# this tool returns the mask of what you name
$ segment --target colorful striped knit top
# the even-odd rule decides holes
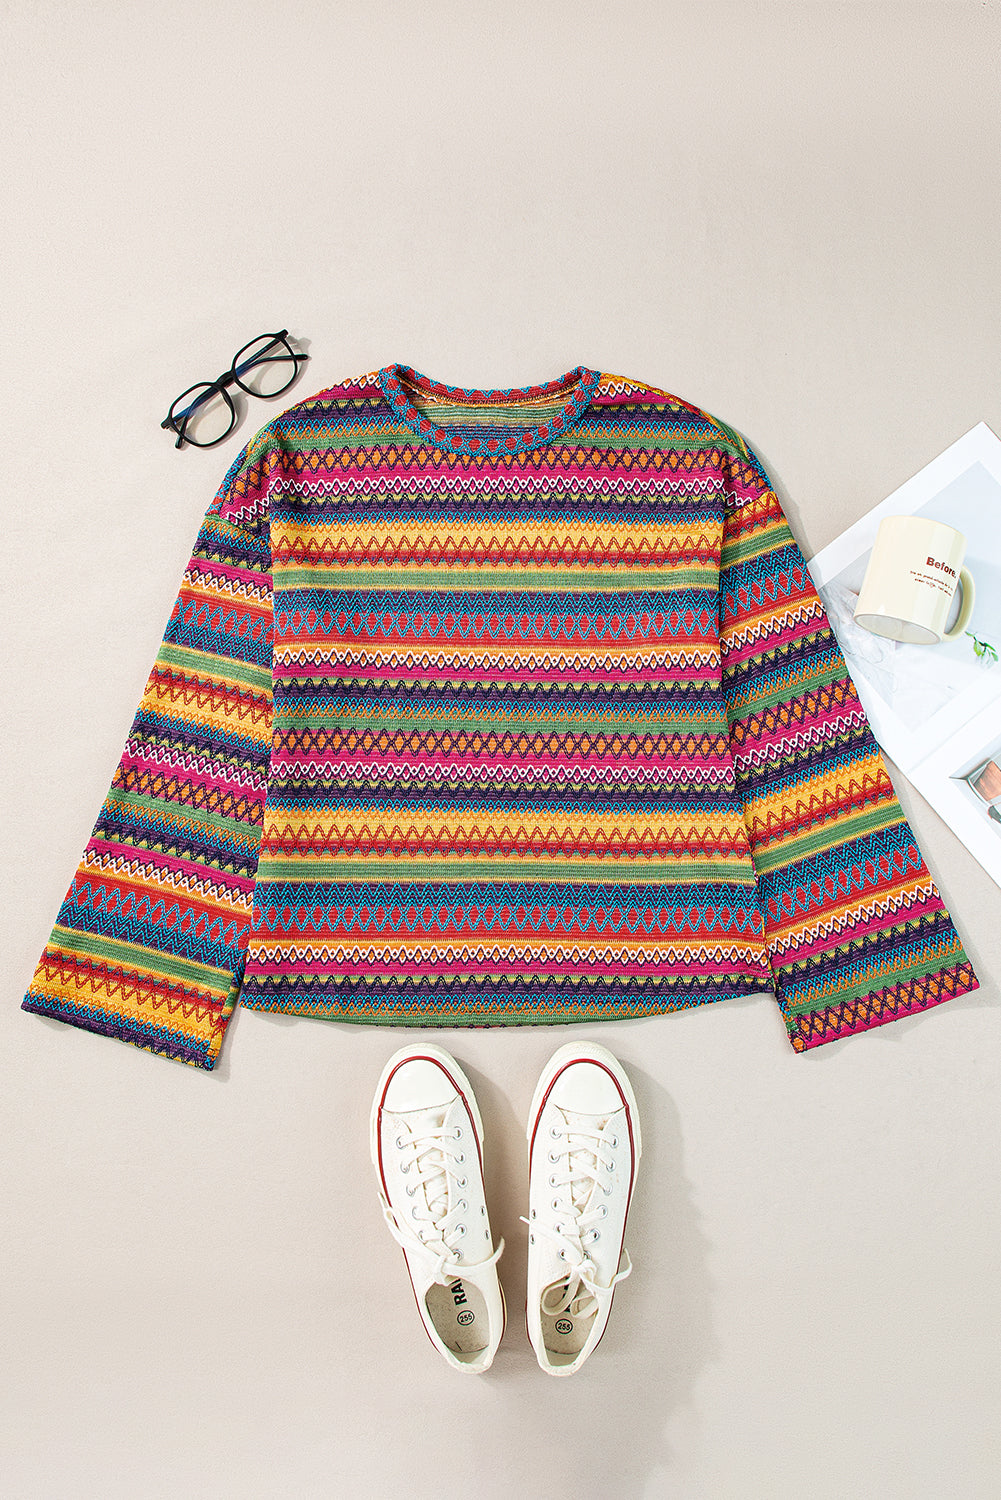
[[[770,989],[798,1052],[924,1009],[977,987],[977,980],[903,813],[809,574],[763,467],[738,432],[666,391],[583,367],[541,385],[505,391],[456,388],[397,364],[326,389],[275,418],[238,454],[208,511],[107,798],[24,1001],[25,1009],[211,1069],[235,1005],[396,1027],[568,1023],[639,1017]]]

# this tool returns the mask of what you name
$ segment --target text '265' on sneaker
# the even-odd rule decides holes
[[[615,1286],[629,1274],[632,1265],[623,1245],[626,1220],[641,1151],[641,1139],[636,1101],[624,1069],[607,1049],[598,1045],[570,1043],[556,1051],[538,1083],[528,1121],[530,1183],[527,1323],[529,1335],[541,1368],[556,1377],[576,1374],[602,1337],[610,1313]]]
[[[490,1366],[504,1330],[505,1305],[495,1266],[504,1242],[494,1250],[484,1192],[482,1165],[482,1124],[471,1086],[453,1058],[441,1048],[420,1044],[401,1049],[389,1060],[379,1080],[371,1113],[371,1150],[387,1225],[403,1249],[417,1304],[429,1338],[451,1367],[466,1373],[481,1373]]]

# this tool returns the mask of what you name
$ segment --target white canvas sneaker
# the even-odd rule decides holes
[[[470,1083],[449,1053],[434,1046],[419,1044],[402,1048],[389,1060],[380,1078],[371,1113],[371,1152],[388,1227],[403,1249],[417,1303],[428,1336],[451,1367],[465,1373],[481,1373],[490,1366],[503,1332],[506,1308],[495,1265],[504,1246],[493,1247],[484,1192],[482,1169],[482,1123]]]
[[[597,1044],[571,1043],[559,1048],[542,1074],[533,1099],[528,1125],[530,1180],[527,1318],[529,1336],[542,1369],[555,1377],[576,1374],[597,1345],[606,1327],[616,1285],[632,1271],[623,1243],[626,1219],[641,1150],[640,1131],[635,1097],[623,1068],[608,1050]]]

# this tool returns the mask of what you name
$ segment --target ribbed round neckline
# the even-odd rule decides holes
[[[393,364],[378,371],[378,380],[392,410],[423,444],[451,452],[491,457],[524,452],[560,439],[574,426],[589,403],[601,374],[582,365],[553,380],[522,388],[498,389],[475,389],[445,384],[406,365]],[[408,385],[427,395],[442,397],[451,402],[473,405],[494,405],[506,409],[566,393],[563,409],[543,422],[537,420],[503,428],[503,432],[484,432],[458,423],[438,424],[417,409],[406,390]]]

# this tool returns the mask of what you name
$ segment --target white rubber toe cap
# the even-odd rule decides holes
[[[412,1057],[399,1063],[388,1083],[382,1101],[383,1108],[393,1113],[447,1106],[455,1097],[459,1089],[437,1061],[430,1058]]]
[[[623,1099],[614,1079],[605,1068],[589,1060],[579,1060],[568,1066],[557,1078],[549,1094],[549,1102],[563,1109],[575,1112],[599,1115],[619,1111],[623,1106]]]

